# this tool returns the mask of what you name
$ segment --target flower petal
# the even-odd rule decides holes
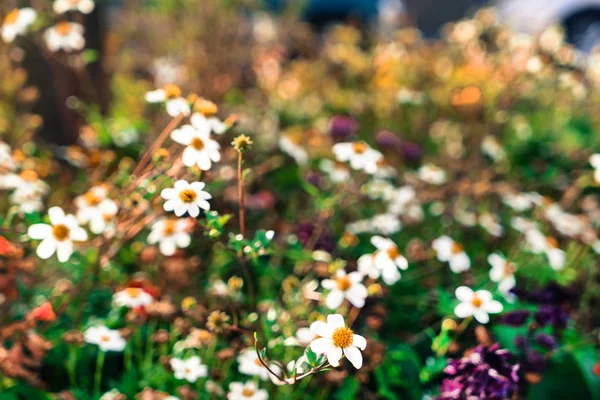
[[[349,346],[349,347],[343,349],[343,352],[346,357],[352,364],[356,369],[360,369],[362,367],[363,359],[361,352],[358,348],[353,346]]]

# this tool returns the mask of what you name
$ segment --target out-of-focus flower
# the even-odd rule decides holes
[[[86,44],[83,36],[84,28],[81,24],[67,21],[61,21],[54,26],[47,29],[44,34],[45,43],[49,50],[55,52],[61,50],[68,52],[82,50]]]
[[[363,336],[357,335],[348,327],[346,327],[343,317],[339,314],[332,314],[327,316],[327,322],[317,321],[312,324],[310,328],[312,332],[321,337],[310,342],[310,347],[312,351],[318,354],[324,354],[331,365],[337,367],[342,356],[345,355],[355,368],[360,369],[364,360],[360,351],[365,349],[367,344],[366,340]]]
[[[469,355],[458,360],[450,361],[444,370],[447,377],[443,382],[439,398],[441,400],[472,399],[511,399],[518,388],[519,376],[518,378],[519,364],[510,364],[511,355],[509,351],[500,349],[497,343],[490,347],[478,346]]]
[[[455,295],[460,302],[454,309],[455,314],[460,318],[465,318],[472,316],[480,323],[485,324],[489,322],[489,314],[495,314],[501,312],[503,308],[502,304],[500,302],[493,300],[492,295],[489,291],[483,290],[479,290],[475,292],[471,289],[465,286],[461,286],[456,289]]]
[[[217,105],[205,99],[201,98],[196,100],[193,106],[194,112],[190,119],[190,121],[195,128],[201,131],[208,131],[217,134],[223,134],[228,128],[227,124],[223,122],[215,116],[218,110]]]
[[[279,140],[279,146],[281,150],[293,158],[299,165],[303,165],[307,163],[309,156],[306,150],[293,134],[293,131],[292,134],[282,134]]]
[[[161,197],[167,200],[164,204],[165,211],[173,211],[178,218],[187,212],[190,216],[195,218],[199,216],[201,208],[206,211],[210,210],[210,205],[208,201],[212,196],[208,192],[204,191],[205,183],[201,182],[197,182],[189,183],[184,180],[179,180],[174,183],[174,188],[166,188],[161,191]]]
[[[386,284],[391,285],[397,282],[401,277],[400,273],[397,269],[405,270],[409,267],[406,259],[401,253],[395,243],[389,239],[378,236],[371,237],[371,242],[378,250],[374,253],[361,256],[358,261],[358,268],[359,272],[373,279],[377,279],[381,276]]]
[[[432,164],[425,164],[419,169],[418,174],[419,178],[424,181],[428,183],[436,185],[440,185],[445,183],[447,179],[446,172],[442,169]]]
[[[193,356],[185,360],[178,358],[173,357],[169,362],[172,369],[173,369],[175,378],[178,379],[182,379],[186,380],[191,383],[195,383],[200,377],[207,377],[207,366],[201,363],[201,358],[197,356]]]
[[[28,229],[28,234],[30,238],[41,241],[37,248],[36,253],[41,259],[47,259],[56,252],[59,262],[66,262],[70,257],[73,252],[73,241],[85,241],[88,237],[86,231],[79,226],[76,218],[72,214],[65,215],[64,211],[59,207],[53,207],[48,210],[51,225],[41,223],[32,225]]]
[[[37,13],[31,8],[28,7],[24,8],[11,10],[5,17],[3,24],[0,30],[0,34],[5,42],[10,43],[18,36],[26,33],[29,27],[34,21],[37,15]]]
[[[562,250],[558,248],[558,244],[555,238],[543,234],[538,230],[533,229],[526,232],[525,237],[528,244],[532,252],[539,254],[544,253],[546,256],[551,267],[556,270],[559,270],[563,268],[566,260],[566,253]]]
[[[182,157],[183,164],[189,167],[196,165],[202,170],[205,171],[211,170],[212,162],[217,162],[221,159],[219,143],[211,139],[209,130],[203,130],[197,129],[190,125],[185,125],[178,129],[174,130],[171,134],[171,138],[178,143],[187,146],[183,152]]]
[[[189,103],[182,95],[181,89],[177,86],[172,84],[166,84],[163,88],[148,92],[145,95],[145,100],[150,103],[165,103],[167,113],[172,117],[176,117],[181,114],[185,116],[189,116],[191,112]]]
[[[227,394],[227,400],[268,400],[268,392],[264,389],[259,389],[256,383],[252,381],[249,381],[245,383],[238,382],[234,382],[230,383],[229,388],[230,391]]]
[[[461,244],[455,241],[449,237],[445,235],[434,240],[432,244],[433,249],[436,251],[438,259],[443,262],[448,262],[451,270],[455,273],[459,273],[464,271],[470,269],[471,263],[469,258]]]
[[[326,279],[321,282],[321,285],[326,289],[330,290],[325,300],[325,303],[328,308],[334,310],[338,309],[341,305],[344,299],[346,299],[354,306],[360,308],[364,306],[366,297],[368,296],[367,289],[362,283],[363,276],[357,272],[352,272],[348,274],[342,269],[339,269],[336,273],[334,279]]]
[[[504,149],[498,140],[493,136],[487,136],[482,140],[481,147],[482,152],[488,156],[493,160],[497,162],[502,160],[506,158],[506,153]]]
[[[118,210],[117,203],[107,197],[107,188],[103,186],[97,186],[91,188],[87,193],[76,198],[74,202],[78,209],[77,214],[78,221],[82,224],[89,223],[91,232],[97,234],[104,232],[108,221],[115,216]]]
[[[337,183],[347,182],[351,177],[350,171],[348,167],[344,164],[339,162],[335,162],[327,159],[324,159],[320,161],[319,167],[322,171],[326,173],[329,178],[332,182]]]
[[[254,347],[242,350],[237,358],[240,373],[253,376],[259,376],[261,380],[265,381],[269,379],[275,382],[279,380],[277,378],[272,376],[264,365],[260,361]],[[274,372],[278,374],[282,371],[280,369],[277,365],[269,364],[269,368]]]
[[[517,211],[526,211],[532,208],[535,204],[535,194],[527,193],[509,193],[502,196],[503,204],[509,205],[508,206]]]
[[[84,338],[85,342],[99,346],[100,350],[105,351],[115,351],[120,352],[125,348],[126,342],[118,330],[109,329],[105,326],[95,326],[87,329],[84,333]]]
[[[378,168],[378,163],[383,157],[381,153],[373,149],[367,144],[361,141],[350,143],[348,142],[335,144],[332,149],[338,161],[349,162],[352,168],[356,170],[363,170],[370,174],[374,174]]]
[[[148,244],[154,244],[158,243],[161,254],[166,256],[170,256],[174,254],[177,248],[186,248],[191,242],[191,236],[185,231],[189,223],[184,219],[167,219],[155,222],[152,226],[148,239]]]
[[[113,296],[113,302],[117,305],[122,307],[135,308],[141,307],[149,304],[153,302],[153,297],[142,289],[134,287],[130,287],[123,290],[116,292]]]
[[[516,283],[514,275],[516,268],[514,264],[510,262],[500,255],[494,252],[487,257],[487,261],[492,267],[489,274],[491,280],[498,283],[498,289],[505,295],[509,294],[510,290],[514,287]]]
[[[329,131],[332,138],[336,141],[346,141],[356,134],[359,128],[359,123],[354,117],[340,115],[340,116],[333,116],[330,122]]]
[[[478,217],[478,221],[481,226],[490,234],[496,237],[502,237],[504,234],[504,227],[498,222],[498,218],[496,215],[489,213],[483,213]]]
[[[58,14],[63,14],[69,11],[77,11],[82,13],[87,14],[91,13],[94,9],[95,5],[93,0],[54,0],[53,7],[54,11]]]
[[[594,168],[594,179],[596,183],[596,184],[600,184],[600,153],[596,153],[591,156],[590,157],[589,161],[590,165]]]

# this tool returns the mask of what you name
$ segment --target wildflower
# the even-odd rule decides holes
[[[340,115],[332,117],[330,124],[330,134],[333,139],[337,141],[344,141],[348,140],[355,135],[359,128],[359,122],[354,118],[349,116]]]
[[[191,383],[197,382],[198,378],[207,376],[207,366],[201,363],[201,359],[197,356],[193,356],[185,360],[178,358],[171,358],[170,365],[174,372],[175,379],[184,379]]]
[[[472,399],[510,399],[517,392],[519,379],[518,372],[520,368],[519,364],[510,364],[511,353],[507,350],[499,349],[499,344],[495,344],[490,347],[480,346],[476,347],[469,355],[458,360],[450,360],[444,371],[447,377],[443,382],[439,398],[441,400],[452,400],[465,398]]]
[[[79,226],[75,217],[71,214],[65,215],[64,211],[59,207],[53,207],[48,210],[51,225],[41,223],[29,226],[28,233],[29,237],[41,241],[37,248],[36,253],[41,259],[47,259],[56,252],[59,262],[66,262],[70,257],[73,252],[73,241],[85,241],[87,238],[87,233]]]
[[[516,268],[514,264],[508,261],[500,255],[496,253],[488,255],[487,260],[492,267],[489,274],[491,281],[499,283],[498,287],[499,291],[506,295],[516,285],[514,274]]]
[[[97,186],[92,188],[85,194],[76,198],[74,202],[78,208],[77,217],[81,224],[89,223],[91,232],[95,234],[100,234],[106,229],[108,220],[117,214],[118,208],[116,203],[107,197],[107,189],[103,186]]]
[[[47,47],[54,52],[61,50],[68,52],[83,49],[85,42],[83,35],[84,28],[81,24],[67,21],[62,21],[45,31],[44,36]]]
[[[484,213],[479,216],[478,221],[481,226],[491,235],[497,237],[502,237],[504,234],[504,227],[498,222],[498,218],[496,215],[489,213]]]
[[[183,215],[187,212],[192,217],[198,217],[201,208],[206,211],[210,210],[210,205],[207,200],[213,198],[208,192],[203,191],[205,184],[201,182],[197,182],[189,183],[184,180],[179,180],[174,183],[174,187],[163,189],[161,193],[161,197],[167,200],[164,204],[164,211],[174,211],[175,215],[179,217]]]
[[[358,272],[352,272],[348,274],[343,269],[338,270],[334,279],[324,279],[321,284],[325,289],[329,289],[330,291],[326,298],[325,303],[328,308],[334,310],[340,306],[345,298],[355,307],[362,308],[365,303],[365,299],[368,295],[366,287],[361,283],[363,278],[362,274]]]
[[[261,380],[265,381],[270,378],[273,382],[279,382],[279,379],[271,375],[265,366],[261,362],[254,348],[253,347],[242,350],[237,358],[237,361],[239,365],[239,372],[248,375],[255,376],[259,376]],[[269,364],[270,369],[278,375],[281,371],[277,365]]]
[[[209,130],[205,130],[197,129],[190,125],[185,125],[178,129],[174,130],[171,134],[171,138],[178,143],[187,146],[183,152],[182,158],[183,164],[189,167],[196,165],[202,170],[205,171],[211,170],[212,162],[219,162],[221,158],[219,151],[220,147],[219,143],[211,139]]]
[[[472,315],[479,323],[486,324],[489,320],[489,314],[495,314],[501,312],[503,308],[501,303],[492,299],[492,296],[490,292],[485,290],[479,290],[475,292],[471,289],[465,286],[461,286],[457,288],[455,293],[457,298],[460,302],[454,309],[455,314],[460,318],[466,318]]]
[[[332,148],[337,160],[343,162],[349,162],[352,168],[356,170],[364,170],[366,173],[373,174],[378,170],[378,163],[383,157],[381,153],[376,150],[372,149],[369,145],[361,141],[356,142],[337,143]]]
[[[84,333],[84,339],[86,343],[98,345],[101,351],[123,351],[127,343],[118,330],[109,329],[105,326],[89,327]]]
[[[30,26],[36,18],[37,14],[32,8],[26,7],[27,8],[14,9],[7,14],[0,30],[0,34],[5,42],[8,43],[12,42],[17,36],[25,34]]]
[[[464,249],[460,243],[456,242],[449,237],[444,235],[434,240],[432,246],[437,253],[438,260],[444,262],[448,262],[451,270],[455,273],[459,273],[464,271],[470,269],[471,263],[469,258],[465,252]]]
[[[193,108],[195,112],[192,115],[190,119],[191,124],[197,129],[203,132],[208,131],[217,134],[223,134],[227,129],[227,125],[215,116],[218,110],[217,105],[205,99],[201,98],[194,103]]]
[[[347,168],[345,164],[339,162],[335,162],[327,159],[323,159],[319,165],[320,170],[327,174],[330,180],[335,183],[347,182],[351,177],[349,169]]]
[[[447,179],[446,172],[442,169],[432,164],[424,164],[418,171],[418,175],[420,179],[428,183],[436,185],[440,185],[445,183]]]
[[[327,323],[321,321],[317,321],[311,324],[310,330],[321,337],[314,340],[309,344],[312,351],[318,354],[325,354],[329,363],[336,368],[344,354],[356,369],[361,369],[363,360],[360,350],[366,349],[366,340],[363,336],[357,335],[348,327],[346,327],[343,318],[340,314],[332,314],[327,316]]]
[[[559,270],[564,267],[566,258],[566,253],[562,250],[558,248],[558,243],[555,238],[542,234],[539,230],[533,229],[527,231],[525,235],[526,240],[532,252],[536,254],[544,253],[546,256],[551,267],[555,270]]]
[[[359,272],[373,279],[377,279],[381,276],[386,284],[391,285],[400,280],[401,275],[398,269],[405,270],[408,268],[408,263],[405,257],[401,253],[395,243],[389,239],[378,236],[371,237],[371,242],[377,249],[376,253],[361,256],[358,261],[358,268]]]
[[[149,304],[153,302],[153,297],[142,289],[134,287],[130,287],[123,290],[116,292],[113,296],[113,302],[117,305],[122,307],[135,308],[141,307]]]
[[[214,311],[208,316],[206,325],[208,329],[214,332],[222,332],[228,325],[230,318],[226,313],[218,311]]]
[[[245,383],[238,382],[234,382],[230,383],[229,388],[230,391],[227,394],[227,400],[268,400],[268,392],[264,389],[259,389],[254,381],[249,381]]]
[[[282,151],[292,157],[298,164],[303,165],[307,163],[309,156],[306,150],[302,146],[300,142],[300,138],[296,138],[294,134],[282,134],[279,140],[279,146]]]
[[[78,11],[84,14],[90,14],[94,9],[95,5],[93,0],[54,0],[53,7],[54,11],[58,14],[63,14],[69,11]]]
[[[506,153],[499,141],[493,136],[488,135],[482,140],[481,147],[482,152],[488,156],[493,160],[497,162],[502,160],[506,158]]]
[[[297,329],[294,337],[287,338],[283,343],[287,346],[293,346],[298,345],[303,346],[307,346],[310,342],[318,337],[310,331],[310,328],[306,327],[302,327]]]
[[[594,179],[596,183],[596,184],[600,184],[600,153],[595,153],[590,156],[589,162],[594,169]]]
[[[237,152],[241,153],[251,148],[252,145],[254,144],[251,138],[243,134],[242,134],[234,138],[234,139],[231,144]]]
[[[151,231],[148,237],[148,244],[154,244],[159,243],[159,247],[160,253],[166,256],[172,256],[177,248],[186,248],[191,242],[191,237],[186,231],[188,223],[185,219],[167,219],[155,222],[152,226]]]
[[[510,193],[502,196],[503,203],[507,205],[513,209],[517,211],[526,211],[532,208],[535,204],[535,200],[531,193]]]
[[[167,112],[172,117],[176,117],[182,114],[186,116],[190,115],[190,106],[187,100],[182,95],[181,90],[178,86],[171,84],[167,84],[163,88],[152,91],[146,93],[145,100],[150,103],[165,103]]]

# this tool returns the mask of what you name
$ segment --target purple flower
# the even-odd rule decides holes
[[[297,232],[298,238],[301,244],[305,246],[315,240],[313,250],[324,250],[328,252],[332,252],[334,250],[335,246],[334,240],[330,232],[325,228],[317,238],[312,238],[315,233],[315,225],[309,222],[298,224],[297,228]]]
[[[517,327],[523,325],[528,320],[530,316],[530,312],[526,310],[518,310],[516,311],[508,312],[503,314],[500,321],[504,324]]]
[[[545,357],[541,354],[533,350],[528,352],[524,365],[524,370],[528,371],[539,372],[545,370],[546,366],[546,361]]]
[[[355,135],[359,128],[359,123],[354,117],[339,115],[341,116],[335,116],[331,119],[330,124],[330,134],[334,140],[340,142],[347,141],[354,135]]]
[[[535,338],[536,343],[545,348],[551,350],[555,349],[557,346],[557,342],[556,338],[550,335],[543,333],[538,333]]]
[[[513,357],[508,350],[500,349],[497,343],[490,347],[482,346],[476,347],[469,355],[458,360],[451,360],[444,370],[446,377],[442,384],[439,400],[449,400],[466,398],[489,399],[500,400],[511,398],[518,388],[518,378],[519,364],[512,364],[509,360]]]
[[[383,129],[376,134],[376,143],[383,149],[389,149],[395,151],[400,152],[406,161],[418,161],[421,159],[423,152],[421,146],[415,143],[401,139],[401,137],[395,133],[389,130]]]

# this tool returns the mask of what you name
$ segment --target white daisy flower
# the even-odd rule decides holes
[[[208,200],[213,197],[207,192],[203,191],[205,184],[201,182],[197,182],[189,183],[184,180],[179,180],[174,183],[174,187],[161,190],[161,197],[166,200],[163,207],[165,211],[173,211],[178,218],[187,212],[190,216],[194,218],[198,217],[200,213],[200,209],[207,211],[211,209]]]
[[[418,173],[419,178],[424,181],[428,183],[436,185],[440,185],[445,183],[447,179],[446,172],[442,169],[432,164],[425,164],[419,168]]]
[[[189,125],[185,125],[180,128],[175,130],[171,134],[171,139],[180,144],[187,146],[183,152],[182,157],[183,164],[189,167],[196,165],[202,170],[206,171],[210,170],[212,163],[220,161],[221,157],[219,150],[220,146],[218,142],[210,138],[210,131],[206,129],[202,130]]]
[[[484,213],[478,217],[478,221],[481,227],[482,227],[491,235],[497,237],[502,237],[504,234],[504,227],[500,224],[496,215],[489,213]]]
[[[351,177],[350,171],[346,165],[340,162],[335,162],[328,159],[324,159],[320,161],[319,167],[323,172],[327,174],[330,180],[335,183],[347,182]]]
[[[35,212],[39,212],[44,209],[44,205],[42,197],[40,193],[36,191],[29,187],[19,188],[12,192],[9,196],[9,200],[11,204],[18,206],[18,211],[20,215],[33,213]]]
[[[513,217],[515,218],[511,219],[511,224],[512,228],[520,232],[524,233],[530,230],[535,230],[539,229],[537,223],[531,220],[523,218],[524,217]]]
[[[84,28],[81,24],[67,21],[61,21],[54,26],[46,30],[44,34],[45,42],[49,50],[55,52],[61,50],[67,52],[81,50],[85,47],[85,41],[83,36]]]
[[[559,270],[565,267],[566,253],[558,247],[558,244],[555,238],[550,236],[546,236],[538,230],[533,229],[526,231],[525,236],[526,240],[532,252],[536,254],[544,253],[546,256],[551,267],[555,270]]]
[[[378,250],[374,253],[361,256],[358,261],[358,269],[361,274],[367,275],[374,280],[382,276],[385,283],[391,285],[400,280],[401,275],[398,269],[405,270],[409,267],[406,259],[401,253],[395,243],[389,239],[378,236],[371,237],[371,242]]]
[[[311,331],[320,337],[314,340],[309,344],[312,351],[318,354],[324,354],[329,362],[333,367],[337,367],[342,356],[345,355],[355,368],[361,369],[363,361],[361,351],[366,348],[366,340],[363,336],[357,335],[348,327],[346,327],[343,317],[339,314],[327,315],[327,323],[320,321],[315,322],[310,326]]]
[[[182,379],[186,380],[191,383],[197,382],[198,378],[207,377],[207,366],[201,363],[201,358],[197,356],[193,356],[185,360],[178,358],[173,357],[170,361],[170,365],[174,372],[175,379]]]
[[[337,160],[343,162],[349,162],[352,168],[356,170],[363,170],[370,174],[374,174],[378,168],[378,162],[384,157],[379,151],[372,149],[369,145],[361,141],[357,142],[337,143],[332,148]]]
[[[12,155],[12,151],[9,145],[1,141],[0,142],[0,172],[11,171],[15,169],[16,165]],[[2,176],[0,174],[0,179]]]
[[[282,151],[290,156],[295,160],[297,164],[302,165],[307,164],[309,156],[306,150],[302,147],[300,143],[297,143],[292,135],[282,135],[279,140],[279,147]]]
[[[91,13],[94,9],[95,5],[93,0],[55,0],[53,4],[53,8],[56,14],[63,14],[69,11],[77,11],[82,13],[87,14]]]
[[[438,260],[444,262],[448,262],[451,270],[455,273],[459,273],[470,269],[471,263],[469,258],[461,244],[444,235],[434,240],[432,244],[433,249],[436,251]]]
[[[488,135],[482,140],[481,147],[482,152],[488,156],[493,160],[497,162],[502,160],[506,158],[506,153],[504,149],[501,144],[494,136]]]
[[[21,190],[25,193],[35,193],[41,196],[49,193],[50,187],[47,183],[40,179],[37,173],[32,170],[24,170],[17,174],[12,174],[12,173],[0,176],[0,187],[3,188]]]
[[[370,229],[372,232],[379,233],[385,235],[391,235],[400,231],[402,227],[400,220],[396,215],[386,213],[384,214],[380,214],[373,216],[370,220]]]
[[[595,153],[590,156],[589,162],[594,169],[594,179],[596,183],[596,184],[600,184],[600,153]]]
[[[343,270],[338,270],[334,279],[326,279],[321,282],[322,287],[330,290],[325,300],[325,305],[330,309],[334,310],[339,308],[344,300],[347,299],[354,307],[361,308],[365,305],[365,300],[368,295],[367,289],[362,283],[363,275],[358,272],[352,272],[348,274]]]
[[[118,330],[109,329],[105,326],[89,327],[84,333],[84,338],[85,342],[99,346],[100,350],[105,352],[110,351],[115,351],[120,352],[125,348],[126,342]]]
[[[26,8],[14,9],[5,16],[3,24],[0,30],[0,34],[3,40],[7,43],[12,42],[17,36],[24,35],[27,31],[29,27],[34,21],[37,15],[34,9],[27,7]]]
[[[460,303],[455,307],[454,311],[457,317],[461,318],[465,318],[472,316],[480,323],[485,324],[489,322],[489,314],[494,314],[499,313],[504,309],[500,302],[493,300],[491,293],[485,290],[479,290],[475,292],[471,289],[465,286],[461,286],[456,289],[455,294]]]
[[[218,118],[215,116],[218,110],[217,105],[205,99],[201,98],[194,103],[194,112],[190,119],[190,121],[194,127],[202,131],[208,130],[210,132],[217,134],[222,134],[227,130],[228,126]]]
[[[174,254],[177,248],[186,248],[191,242],[191,238],[189,234],[186,230],[189,222],[185,219],[166,219],[155,222],[152,226],[151,231],[147,239],[149,244],[159,244],[159,250],[162,255],[166,256],[170,256]]]
[[[250,347],[241,351],[237,358],[239,372],[247,375],[258,376],[261,380],[265,381],[269,379],[275,383],[278,383],[278,379],[270,374],[266,367],[261,363],[254,348]],[[270,369],[278,375],[281,371],[277,365],[269,364]]]
[[[165,103],[167,112],[172,117],[176,117],[182,114],[185,116],[189,116],[191,111],[189,103],[182,95],[181,89],[177,86],[172,84],[166,84],[163,88],[152,91],[146,93],[145,100],[150,103]]]
[[[36,253],[41,259],[49,259],[56,251],[59,262],[65,262],[69,259],[73,252],[73,241],[85,241],[87,238],[87,234],[84,229],[79,226],[76,218],[72,214],[65,215],[64,211],[59,207],[51,207],[48,211],[51,225],[41,223],[32,225],[28,229],[28,234],[31,239],[42,240],[37,248]]]
[[[81,224],[85,224],[89,223],[91,232],[95,234],[102,234],[107,227],[107,223],[117,214],[118,208],[117,203],[107,197],[107,188],[103,186],[97,186],[91,188],[88,192],[75,198],[74,202],[78,210],[76,214],[78,219]]]
[[[312,333],[308,327],[302,327],[297,329],[295,336],[293,337],[286,338],[283,345],[290,346],[307,346],[313,340],[318,337],[313,333]]]
[[[245,383],[238,382],[234,382],[230,383],[229,388],[230,391],[227,394],[227,400],[268,400],[268,392],[264,389],[259,389],[256,383],[252,381],[249,381]]]
[[[503,196],[502,199],[503,203],[517,211],[526,211],[530,209],[536,204],[529,194],[525,193],[510,193]]]
[[[491,281],[498,283],[498,287],[499,291],[506,295],[516,285],[514,274],[516,270],[516,266],[497,253],[493,253],[487,257],[487,261],[492,267],[489,274]]]
[[[117,306],[131,308],[136,308],[151,304],[154,300],[152,296],[140,288],[130,287],[123,290],[114,293],[113,297],[113,301]]]

